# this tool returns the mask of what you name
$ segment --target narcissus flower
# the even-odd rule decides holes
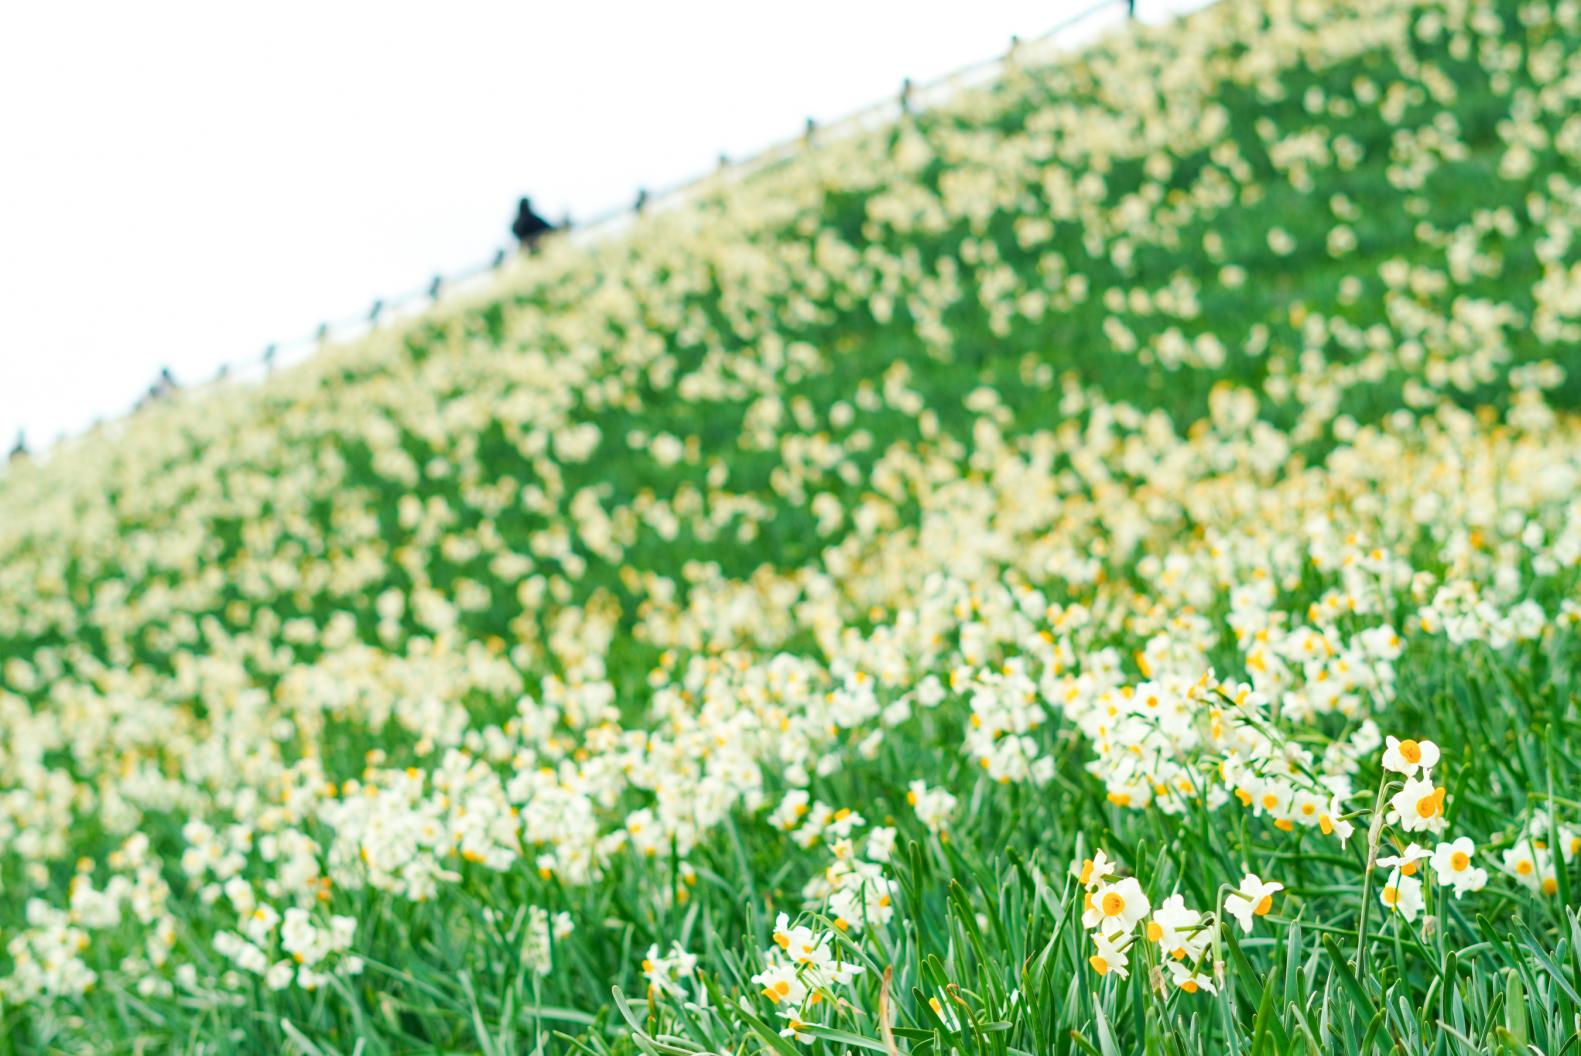
[[[1427,740],[1400,740],[1390,735],[1386,741],[1386,749],[1381,763],[1385,769],[1408,776],[1414,776],[1419,769],[1428,771],[1439,762],[1440,750],[1434,742]]]
[[[1183,896],[1174,893],[1157,908],[1147,926],[1147,939],[1158,943],[1165,955],[1178,961],[1196,961],[1212,940],[1212,929],[1202,926],[1202,913],[1185,906]]]
[[[796,1010],[784,1010],[779,1013],[780,1017],[787,1021],[787,1025],[779,1031],[779,1035],[783,1038],[792,1038],[798,1042],[809,1043],[814,1037],[806,1032],[809,1024],[802,1019]]]
[[[808,994],[808,989],[792,965],[782,962],[753,977],[751,981],[760,988],[761,993],[776,1004],[787,1003],[798,1007]]]
[[[930,997],[928,1003],[930,1008],[948,1030],[959,1030],[959,1021],[952,1010],[938,997]]]
[[[1532,891],[1553,894],[1557,889],[1557,880],[1551,854],[1532,840],[1528,839],[1519,842],[1503,852],[1501,857],[1505,868],[1521,885]]]
[[[1382,904],[1391,911],[1400,914],[1408,922],[1413,921],[1423,905],[1422,882],[1418,877],[1404,874],[1400,869],[1395,869],[1391,873],[1385,885],[1380,891],[1379,897]]]
[[[1472,859],[1476,852],[1475,843],[1468,837],[1461,837],[1452,842],[1440,842],[1433,852],[1430,863],[1440,885],[1453,885],[1457,899],[1469,890],[1473,892],[1484,888],[1488,878],[1486,870],[1472,865]]]
[[[1083,917],[1083,925],[1088,928],[1097,928],[1108,934],[1122,933],[1128,935],[1150,910],[1150,904],[1136,879],[1128,877],[1113,883],[1102,883],[1086,898],[1086,907]]]
[[[1284,885],[1277,882],[1264,882],[1256,874],[1247,873],[1236,891],[1227,896],[1224,904],[1227,911],[1237,919],[1245,933],[1251,933],[1254,917],[1267,915],[1272,910],[1274,894],[1284,889]]]
[[[1413,842],[1406,847],[1399,855],[1379,857],[1376,861],[1377,865],[1384,868],[1398,869],[1405,876],[1415,876],[1419,868],[1418,863],[1430,857],[1430,852]]]
[[[795,963],[804,965],[812,962],[819,944],[817,939],[808,927],[800,925],[791,927],[787,913],[780,913],[777,917],[772,937],[775,944]]]
[[[1073,864],[1071,872],[1083,886],[1090,888],[1105,881],[1117,871],[1117,865],[1107,858],[1101,849],[1096,851],[1093,858],[1087,859],[1078,864]]]
[[[1180,989],[1188,993],[1195,993],[1202,990],[1212,993],[1216,992],[1216,985],[1208,974],[1197,970],[1186,963],[1179,961],[1169,961],[1167,966],[1172,982]]]
[[[1112,972],[1121,978],[1128,977],[1128,958],[1125,951],[1127,940],[1124,936],[1107,936],[1096,932],[1093,937],[1096,951],[1089,959],[1090,966],[1100,975],[1106,975]]]
[[[681,982],[691,977],[696,971],[698,958],[684,949],[676,940],[667,952],[661,955],[659,945],[652,944],[641,964],[643,974],[648,982],[650,994],[659,993],[677,997],[683,994]]]
[[[1430,778],[1407,779],[1401,790],[1390,799],[1391,811],[1386,820],[1398,824],[1405,832],[1416,832],[1420,831],[1439,832],[1445,827],[1444,806],[1446,791],[1443,787],[1436,787]]]
[[[940,833],[945,829],[956,805],[956,798],[946,790],[941,788],[929,789],[925,782],[917,779],[909,784],[906,798],[909,805],[913,807],[919,820],[933,833]]]

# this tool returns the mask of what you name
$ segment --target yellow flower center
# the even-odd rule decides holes
[[[1399,753],[1404,760],[1413,765],[1420,763],[1422,755],[1420,744],[1414,740],[1408,739],[1400,742],[1398,746]]]
[[[1457,851],[1452,853],[1450,860],[1451,869],[1457,872],[1466,870],[1470,864],[1470,857],[1465,852]]]
[[[1434,817],[1440,813],[1446,790],[1440,787],[1430,794],[1421,798],[1416,805],[1416,810],[1419,816],[1425,819]]]
[[[1104,895],[1101,906],[1103,913],[1108,916],[1117,916],[1125,909],[1126,903],[1124,897],[1112,891]]]
[[[1254,913],[1259,916],[1267,915],[1271,911],[1273,903],[1273,896],[1270,894],[1265,896],[1254,906]]]
[[[1163,934],[1163,928],[1155,921],[1150,921],[1147,925],[1146,933],[1149,941],[1156,942],[1160,940]]]
[[[1089,958],[1089,963],[1099,975],[1106,975],[1109,969],[1109,965],[1105,959],[1097,954]]]

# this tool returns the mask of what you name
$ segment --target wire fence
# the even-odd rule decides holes
[[[809,148],[888,127],[903,116],[936,108],[964,90],[990,82],[1004,75],[1012,65],[1051,61],[1057,53],[1078,43],[1079,38],[1136,18],[1136,0],[1098,0],[1033,38],[1011,38],[1009,50],[922,83],[904,82],[896,95],[821,124],[809,118],[803,131],[739,161],[721,157],[718,168],[657,191],[640,190],[633,202],[548,233],[545,237],[570,239],[573,244],[590,244],[620,234],[641,214],[675,207],[706,191],[741,181],[792,158]],[[493,275],[511,258],[513,248],[500,248],[492,258],[456,272],[436,276],[421,289],[377,300],[365,313],[323,323],[308,335],[268,345],[260,355],[226,363],[209,379],[179,384],[185,394],[266,376],[275,369],[305,359],[327,344],[351,342],[390,322],[425,312],[438,302],[485,289]],[[136,406],[175,391],[179,383],[166,371]],[[1169,17],[1201,6],[1205,0],[1176,0],[1165,13]]]

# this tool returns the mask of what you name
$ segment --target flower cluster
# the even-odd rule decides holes
[[[212,948],[239,969],[261,978],[267,988],[280,991],[294,984],[307,992],[321,988],[331,975],[352,976],[363,972],[362,958],[347,954],[355,937],[358,922],[350,916],[332,915],[325,921],[316,920],[309,912],[297,907],[288,907],[283,915],[267,903],[258,903],[245,910],[238,930],[217,932]]]
[[[1140,949],[1156,947],[1159,981],[1166,973],[1171,984],[1186,993],[1216,992],[1224,969],[1216,959],[1220,921],[1216,913],[1204,913],[1187,906],[1183,895],[1175,892],[1154,908],[1135,877],[1119,877],[1118,866],[1100,851],[1072,867],[1072,872],[1084,891],[1082,923],[1091,933],[1095,951],[1087,961],[1100,976],[1128,977],[1132,958]],[[1268,915],[1283,884],[1264,880],[1248,872],[1238,886],[1223,897],[1223,909],[1249,934],[1256,918]]]
[[[780,1036],[807,1042],[814,1040],[807,1030],[818,1004],[839,1001],[839,991],[864,971],[863,966],[852,963],[830,933],[816,932],[805,925],[792,925],[789,917],[782,913],[776,918],[771,945],[764,954],[767,966],[750,981],[760,988],[761,994],[775,1005],[777,1017],[786,1021]]]
[[[1581,831],[1570,825],[1558,823],[1545,811],[1536,811],[1529,819],[1522,833],[1513,845],[1502,852],[1501,861],[1504,873],[1525,889],[1548,896],[1556,895],[1559,891],[1558,870],[1561,866],[1569,866],[1581,851]]]
[[[1424,908],[1423,879],[1418,875],[1421,863],[1426,860],[1440,886],[1452,887],[1456,898],[1482,889],[1489,879],[1486,870],[1473,864],[1477,850],[1473,839],[1463,836],[1451,841],[1442,840],[1430,851],[1411,840],[1396,854],[1376,857],[1376,865],[1391,870],[1378,896],[1385,909],[1411,923]],[[1381,820],[1413,836],[1418,833],[1441,835],[1448,825],[1445,815],[1447,789],[1435,785],[1432,770],[1442,758],[1439,746],[1430,740],[1399,739],[1389,736],[1381,761],[1386,774],[1398,774],[1405,778],[1399,790],[1389,798],[1389,809]]]

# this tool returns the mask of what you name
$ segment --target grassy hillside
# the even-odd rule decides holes
[[[1581,1008],[1577,626],[1581,621],[1581,3],[1226,0],[1180,24],[1119,34],[1058,63],[1033,63],[881,134],[826,144],[587,249],[558,244],[513,266],[495,290],[268,380],[153,407],[0,478],[0,1053],[968,1053],[1573,1052]]]

